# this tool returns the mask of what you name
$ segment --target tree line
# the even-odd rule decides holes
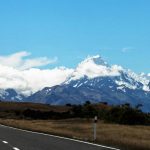
[[[22,111],[17,111],[15,112],[17,116],[18,116],[25,119],[59,119],[78,118],[93,118],[94,116],[98,116],[99,120],[102,120],[106,122],[116,123],[120,124],[133,125],[150,125],[150,114],[142,112],[140,108],[141,106],[142,105],[137,105],[134,109],[130,104],[126,104],[115,106],[110,106],[106,104],[108,103],[92,104],[91,105],[90,101],[87,101],[84,105],[76,105],[66,104],[66,106],[70,108],[70,109],[64,112],[49,111],[45,111],[30,109],[26,109]]]

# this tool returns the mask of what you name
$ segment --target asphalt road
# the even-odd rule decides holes
[[[21,130],[0,125],[0,150],[109,150],[112,148],[101,147],[103,146],[94,145],[74,140],[70,140],[70,139],[53,136],[45,135],[46,134],[41,134],[30,132],[28,132]]]

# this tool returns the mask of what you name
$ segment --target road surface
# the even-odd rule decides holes
[[[88,143],[75,140],[72,140],[67,138],[59,137],[51,135],[42,134],[33,132],[26,131],[13,128],[1,125],[0,126],[0,150],[110,150],[114,148],[105,147]],[[118,149],[113,149],[116,150]]]

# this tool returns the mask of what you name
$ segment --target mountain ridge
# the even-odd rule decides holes
[[[94,59],[89,57],[78,65],[78,66],[69,78],[64,82],[60,85],[44,89],[30,96],[29,99],[33,102],[39,102],[38,97],[42,97],[40,101],[44,100],[44,103],[55,105],[59,104],[64,105],[67,103],[76,104],[82,104],[89,99],[92,103],[96,103],[104,101],[110,104],[118,104],[129,103],[133,106],[140,104],[143,104],[143,111],[150,111],[150,89],[149,84],[150,84],[149,80],[144,77],[139,76],[132,71],[123,69],[122,67],[117,65],[111,66],[106,63],[97,55]]]

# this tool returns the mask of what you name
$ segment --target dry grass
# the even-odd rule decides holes
[[[19,119],[25,116],[17,115],[16,114],[18,111],[21,115],[25,110],[29,109],[37,111],[47,112],[51,111],[60,113],[68,111],[70,108],[71,107],[63,106],[53,106],[46,104],[31,103],[23,102],[24,103],[16,102],[0,102],[0,118],[11,119]]]
[[[150,127],[148,126],[128,126],[122,125],[108,124],[100,122],[99,122],[97,126],[97,140],[96,142],[101,144],[113,146],[119,148],[123,150],[150,150]],[[83,140],[92,141],[93,137],[92,131],[93,129],[92,125],[91,120],[76,119],[60,120],[46,120],[48,121],[40,120],[22,120],[4,119],[0,119],[0,123],[24,129],[26,129],[34,131],[38,131],[42,132],[47,133],[64,136]]]
[[[46,104],[32,103],[22,102],[24,103],[16,102],[0,102],[0,112],[10,111],[14,111],[18,110],[22,111],[23,110],[30,109],[43,111],[47,111],[62,112],[66,112],[69,108],[70,107],[62,106],[52,106],[47,104],[46,106]]]

